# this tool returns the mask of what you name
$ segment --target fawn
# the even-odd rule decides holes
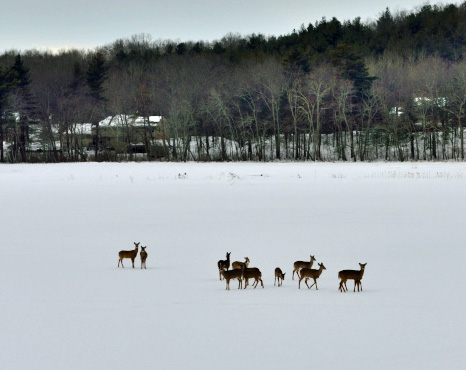
[[[141,259],[141,270],[142,268],[146,269],[146,260],[148,255],[146,251],[144,250],[148,247],[146,245],[145,247],[141,247],[140,257]]]
[[[278,266],[275,270],[275,275],[274,286],[277,280],[278,282],[278,286],[281,286],[283,281],[285,277],[285,273],[283,273],[281,269]]]

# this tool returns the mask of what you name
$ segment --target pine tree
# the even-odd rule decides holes
[[[101,103],[105,101],[103,84],[107,79],[107,75],[108,69],[104,55],[101,53],[96,53],[91,59],[88,66],[87,73],[87,81],[90,91],[90,95],[95,103]]]
[[[98,160],[99,142],[100,138],[99,131],[99,121],[103,118],[103,114],[105,109],[104,104],[105,106],[106,99],[104,95],[105,90],[103,84],[107,79],[108,67],[104,55],[98,52],[90,59],[86,75],[90,92],[90,96],[95,106],[94,113],[93,112],[92,122],[96,129],[95,142],[95,160]]]
[[[4,71],[0,65],[0,162],[4,162],[4,150],[3,146],[4,138],[4,120],[6,116],[6,111],[7,97],[10,90],[11,86],[9,82],[8,71]]]
[[[19,114],[19,126],[20,130],[18,138],[18,145],[16,149],[20,149],[21,158],[23,162],[27,162],[26,153],[26,148],[29,135],[29,121],[35,117],[33,117],[37,110],[37,103],[29,88],[31,81],[29,73],[29,69],[24,64],[20,55],[18,54],[15,59],[15,61],[10,70],[8,76],[8,81],[13,88],[13,92],[15,96],[14,110]]]
[[[362,57],[356,53],[350,45],[344,44],[339,44],[335,50],[330,53],[331,61],[332,65],[335,67],[342,78],[352,81],[356,95],[359,99],[369,90],[376,77],[370,77]]]

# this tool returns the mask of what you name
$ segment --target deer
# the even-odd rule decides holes
[[[218,266],[219,272],[219,276],[220,280],[222,280],[222,276],[221,271],[226,270],[228,270],[230,266],[230,256],[231,252],[226,252],[226,260],[219,260],[217,264]]]
[[[294,262],[294,268],[292,278],[294,281],[294,273],[296,272],[299,279],[299,270],[303,268],[309,268],[309,270],[312,266],[314,261],[316,261],[315,257],[311,255],[310,258],[310,262],[302,261],[298,261]]]
[[[138,249],[140,242],[136,243],[137,242],[134,242],[135,248],[134,250],[128,251],[123,250],[119,252],[119,257],[118,268],[121,262],[121,264],[124,269],[123,260],[125,258],[130,258],[132,261],[132,265],[134,269],[135,265],[134,267],[134,261],[138,253]]]
[[[255,267],[251,267],[253,268],[246,268],[244,269],[243,278],[245,281],[245,285],[244,289],[246,289],[249,284],[248,282],[250,278],[254,278],[255,282],[253,285],[254,288],[256,288],[260,280],[262,288],[264,288],[264,286],[263,282],[261,278],[262,274],[260,270]]]
[[[285,273],[283,273],[281,269],[278,266],[275,270],[275,274],[274,287],[275,285],[275,284],[278,280],[278,286],[281,286],[283,281],[285,277]]]
[[[243,275],[245,268],[243,265],[240,269],[224,270],[220,270],[221,275],[222,275],[226,282],[226,290],[230,290],[230,285],[229,287],[230,280],[234,279],[238,279],[239,282],[238,289],[242,289],[242,285]]]
[[[144,250],[148,247],[146,245],[145,247],[141,247],[140,255],[141,261],[141,270],[142,268],[146,269],[146,260],[148,255],[146,251]]]
[[[245,262],[236,261],[232,263],[232,268],[235,269],[240,269],[244,264],[246,268],[249,266],[250,261],[248,257],[245,257]]]
[[[326,269],[323,263],[319,263],[319,270],[315,269],[305,268],[301,269],[300,274],[299,284],[299,288],[300,290],[300,285],[302,280],[305,279],[305,283],[310,290],[314,284],[316,286],[316,290],[318,290],[317,281],[317,280],[320,276],[322,272],[322,271]],[[314,282],[310,287],[307,282],[309,278],[313,278]]]
[[[362,292],[362,284],[361,282],[367,263],[361,264],[363,263],[359,263],[360,267],[360,270],[343,270],[339,271],[338,276],[341,280],[340,281],[339,288],[338,288],[341,292],[345,292],[348,290],[346,284],[347,280],[354,280],[354,293],[356,290],[356,285],[358,288],[358,293],[360,288]]]

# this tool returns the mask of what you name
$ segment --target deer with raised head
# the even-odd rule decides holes
[[[347,280],[354,280],[354,293],[356,290],[356,285],[358,288],[358,293],[360,288],[362,292],[362,285],[361,281],[364,273],[365,267],[368,263],[361,264],[363,263],[359,263],[360,267],[360,270],[345,270],[339,271],[338,276],[341,280],[340,281],[339,287],[338,289],[342,292],[348,291],[347,287],[347,283],[346,285]]]
[[[222,276],[221,272],[224,270],[228,270],[230,266],[230,256],[231,252],[226,252],[226,260],[219,260],[217,264],[218,265],[219,273],[219,279],[222,280]]]
[[[300,277],[299,274],[300,269],[305,268],[311,268],[314,262],[315,261],[316,261],[315,257],[311,255],[310,258],[310,262],[304,261],[298,261],[294,262],[294,266],[292,278],[294,281],[294,275],[296,271],[298,278]]]
[[[238,279],[239,283],[238,285],[238,289],[241,289],[242,287],[243,274],[244,274],[245,267],[244,266],[239,269],[225,270],[220,270],[221,275],[222,275],[226,282],[226,290],[230,290],[230,285],[229,287],[230,280],[234,279]]]
[[[134,267],[134,261],[138,253],[138,249],[140,242],[136,243],[137,242],[134,242],[135,248],[134,250],[128,251],[123,250],[119,252],[119,257],[118,268],[121,262],[121,264],[124,269],[123,260],[125,258],[130,258],[132,261],[132,265],[134,269],[135,265]]]
[[[146,269],[146,260],[148,255],[146,251],[144,250],[148,247],[146,245],[145,247],[141,247],[140,257],[141,259],[141,270],[142,268]]]
[[[315,269],[305,268],[301,269],[300,274],[299,284],[299,288],[300,288],[300,284],[303,279],[305,279],[305,283],[310,290],[314,284],[316,286],[316,290],[318,290],[317,284],[317,280],[320,276],[322,272],[322,271],[326,269],[323,263],[319,263],[319,270]],[[314,280],[314,282],[310,287],[307,282],[310,278]]]
[[[278,280],[278,286],[281,286],[283,281],[285,277],[285,273],[283,273],[281,269],[278,266],[275,270],[275,274],[274,287],[275,285],[275,284]]]
[[[248,282],[250,278],[254,278],[255,282],[253,285],[254,288],[256,288],[260,280],[260,282],[262,287],[264,288],[264,286],[263,282],[261,278],[262,275],[260,270],[255,267],[251,267],[253,268],[245,268],[244,272],[243,277],[245,281],[245,285],[244,289],[246,289],[249,284],[249,282]]]
[[[250,261],[248,257],[245,257],[245,262],[236,261],[232,263],[232,268],[235,269],[241,269],[243,265],[247,268],[249,265]]]

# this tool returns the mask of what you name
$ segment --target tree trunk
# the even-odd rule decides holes
[[[2,122],[0,122],[0,162],[3,163],[4,163],[4,150],[3,146],[4,138],[4,130]],[[1,121],[1,117],[0,119]]]

